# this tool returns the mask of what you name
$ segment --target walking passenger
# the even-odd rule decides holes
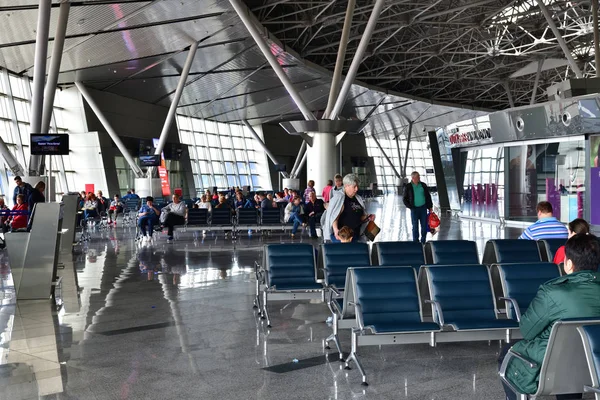
[[[420,174],[415,171],[411,175],[411,182],[406,187],[404,192],[403,201],[406,207],[410,209],[411,213],[412,231],[413,241],[418,242],[419,240],[419,223],[421,235],[420,242],[425,243],[428,230],[428,211],[432,213],[433,205],[431,195],[428,187],[425,183],[420,181]]]

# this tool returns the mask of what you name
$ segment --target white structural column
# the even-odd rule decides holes
[[[121,140],[99,108],[85,86],[80,82],[75,82],[76,86],[84,98],[111,138],[132,169],[137,178],[141,178],[143,175],[142,169],[138,166]]]
[[[290,175],[292,178],[296,178],[299,167],[300,162],[306,151],[307,143],[306,141],[303,141],[300,149],[297,156],[291,171],[290,170]]]
[[[315,180],[315,189],[318,194],[324,188],[328,180],[333,178],[336,172],[336,154],[335,135],[327,133],[314,133],[313,138],[313,146],[307,150],[306,156],[307,164],[307,180]],[[302,167],[302,161],[298,168],[298,172]],[[301,183],[301,188],[305,187],[306,183]]]
[[[337,118],[342,109],[353,82],[356,76],[359,67],[363,60],[363,57],[371,38],[373,32],[383,8],[385,0],[376,0],[373,10],[368,21],[364,32],[362,36],[351,64],[334,106],[328,118],[333,120]]]
[[[156,155],[161,155],[167,140],[169,131],[174,119],[188,76],[190,70],[199,44],[195,41],[190,47],[188,55],[183,69],[173,98],[164,124],[163,126],[155,152]]]
[[[303,115],[306,120],[316,120],[316,119],[287,76],[277,59],[272,53],[270,48],[265,41],[250,15],[250,11],[241,0],[229,0],[234,9],[265,57],[295,103]]]
[[[31,110],[30,125],[31,133],[41,133],[43,102],[44,86],[45,80],[50,21],[51,9],[51,0],[40,0],[39,4],[34,63]],[[32,176],[38,176],[37,165],[39,164],[40,156],[31,156],[29,169]]]
[[[48,78],[45,89],[41,128],[41,132],[45,133],[49,131],[53,110],[54,101],[62,57],[63,50],[70,9],[70,2],[64,2],[60,4],[56,33],[53,42],[53,51],[50,65],[48,73]]]
[[[582,78],[583,75],[580,69],[572,55],[570,50],[558,29],[553,19],[551,14],[546,6],[543,2],[543,0],[536,0],[538,5],[544,16],[550,28],[554,34],[556,38],[558,43],[562,50],[571,68],[574,72],[577,78]]]
[[[346,52],[355,5],[355,0],[349,0],[348,3],[341,37],[332,82],[327,106],[323,117],[328,118],[333,108],[339,93],[339,90]]]

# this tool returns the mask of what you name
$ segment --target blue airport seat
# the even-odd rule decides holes
[[[236,210],[236,225],[253,226],[258,226],[259,222],[259,214],[257,209],[251,208],[241,208]]]
[[[425,246],[426,252],[426,260],[427,264],[441,265],[458,264],[464,265],[469,264],[479,264],[479,259],[476,242],[464,240],[439,240],[427,242]]]
[[[435,310],[434,318],[440,325],[452,327],[455,331],[468,330],[489,330],[518,328],[518,322],[513,320],[498,319],[494,304],[489,271],[485,265],[446,265],[442,266],[424,266],[430,290],[431,299]]]
[[[354,361],[362,376],[362,385],[367,385],[365,371],[358,357],[357,352],[358,346],[396,344],[434,343],[434,334],[440,331],[440,326],[432,322],[424,322],[423,319],[415,269],[409,265],[401,267],[353,268],[348,269],[348,279],[353,283],[348,295],[344,294],[344,300],[350,302],[350,296],[354,297],[356,320],[355,326],[352,330],[352,346],[350,354],[346,360],[346,369],[349,369],[350,362]]]
[[[369,248],[366,243],[354,242],[350,243],[326,243],[321,246],[322,252],[325,281],[327,286],[332,286],[341,291],[345,287],[346,271],[349,267],[361,267],[370,266],[370,259]]]
[[[600,325],[582,325],[578,330],[582,339],[586,358],[591,379],[591,385],[584,385],[584,392],[594,392],[596,400],[600,398]]]
[[[499,374],[502,382],[515,393],[520,400],[537,399],[542,396],[579,393],[587,387],[591,387],[593,379],[590,375],[586,360],[585,339],[581,341],[583,325],[600,325],[600,318],[573,318],[556,321],[552,327],[548,340],[546,350],[541,365],[531,360],[527,359],[526,355],[514,353],[511,349],[507,353],[500,367]],[[539,370],[538,386],[537,391],[531,394],[524,394],[519,392],[506,377],[506,371],[508,366],[514,358],[518,358],[521,364],[532,369],[532,374]]]
[[[547,262],[553,262],[555,254],[560,247],[566,244],[566,239],[543,239],[538,241],[538,245],[542,261]]]
[[[319,299],[323,302],[323,285],[317,282],[314,247],[310,244],[271,244],[265,246],[263,264],[257,271],[257,297],[255,305],[262,309],[262,318],[267,320],[269,328],[271,324],[268,312],[268,300],[308,300]],[[261,307],[260,296],[261,289],[263,294],[263,301]]]
[[[192,208],[188,210],[188,218],[187,222],[186,227],[195,226],[208,226],[208,209],[196,209]]]
[[[227,208],[213,208],[211,214],[211,221],[210,219],[211,228],[218,227],[232,227],[232,214],[231,209]]]
[[[423,247],[421,243],[412,241],[406,241],[402,242],[378,242],[374,244],[374,258],[376,258],[377,263],[372,263],[381,266],[410,265],[418,271],[421,265],[425,265],[425,261]]]
[[[270,208],[268,209],[260,209],[261,219],[260,221],[262,226],[279,226],[283,225],[282,222],[282,213],[281,209],[277,208]]]
[[[507,314],[509,318],[519,321],[521,315],[525,313],[531,302],[537,293],[540,286],[550,280],[560,276],[560,271],[557,265],[550,263],[519,263],[515,264],[498,264],[494,266],[498,271],[504,295],[503,297],[507,299]]]
[[[353,269],[355,295],[364,326],[373,328],[374,333],[405,332],[426,331],[439,330],[439,325],[432,322],[422,322],[421,305],[416,283],[416,271],[410,266],[405,267],[357,268]]]
[[[523,263],[542,262],[537,242],[532,240],[512,239],[493,239],[495,240],[490,240],[486,243],[482,263],[488,265],[495,264],[518,263]]]

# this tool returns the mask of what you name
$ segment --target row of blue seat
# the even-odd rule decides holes
[[[375,243],[375,253],[380,264],[395,266],[388,268],[366,268],[371,260],[368,245],[363,243],[341,244],[325,244],[321,246],[320,257],[323,267],[323,279],[318,278],[315,250],[308,244],[265,245],[263,265],[257,265],[256,306],[269,327],[268,302],[274,300],[290,300],[325,299],[333,315],[333,333],[325,340],[334,342],[342,355],[338,334],[339,329],[353,329],[353,350],[350,359],[358,362],[355,347],[360,345],[400,343],[405,341],[381,337],[382,334],[420,332],[417,336],[404,337],[403,340],[423,342],[473,340],[510,339],[511,331],[517,328],[520,312],[524,312],[540,284],[560,274],[556,265],[538,261],[532,264],[495,265],[490,269],[496,272],[491,275],[488,267],[475,262],[470,265],[426,265],[423,250],[418,243],[408,242]],[[446,261],[445,254],[436,244],[445,242],[431,242],[430,248],[435,261]],[[506,298],[509,319],[498,319],[500,297]],[[492,285],[492,275],[498,277],[502,291],[498,292]],[[365,327],[378,338],[367,337]],[[433,305],[423,308],[424,301],[431,301]],[[361,365],[357,363],[366,383],[366,377]],[[452,334],[445,332],[440,336],[441,330],[451,329]],[[399,252],[400,247],[411,251]],[[361,309],[354,313],[357,303]],[[366,283],[361,286],[361,275]],[[428,316],[432,316],[431,321],[424,321]]]

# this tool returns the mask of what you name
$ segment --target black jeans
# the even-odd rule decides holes
[[[519,341],[516,342],[505,344],[499,356],[498,361],[498,368],[499,370],[506,355],[511,347]],[[582,393],[578,393],[576,394],[567,394],[557,395],[556,398],[558,400],[569,400],[582,399]],[[503,382],[502,382],[506,396],[506,400],[517,400],[517,395]]]
[[[185,223],[185,218],[182,216],[173,213],[169,213],[166,218],[164,224],[168,229],[168,236],[173,236],[173,234],[174,226],[179,225],[184,225]]]

